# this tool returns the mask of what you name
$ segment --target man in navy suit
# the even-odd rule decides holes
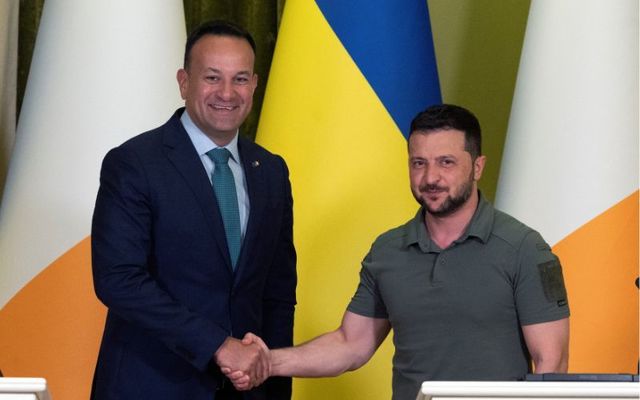
[[[92,399],[290,399],[292,382],[287,378],[270,378],[263,385],[245,393],[236,392],[220,371],[221,367],[244,370],[250,377],[252,387],[260,384],[270,375],[267,354],[258,344],[245,345],[238,339],[251,332],[263,337],[269,347],[284,347],[292,344],[296,281],[295,254],[292,237],[292,199],[287,167],[283,159],[238,135],[238,129],[250,111],[258,77],[254,72],[255,44],[250,35],[239,26],[216,20],[202,25],[187,38],[184,66],[177,74],[180,92],[185,104],[162,126],[133,138],[108,153],[103,162],[92,228],[92,253],[94,284],[97,296],[109,309],[93,382]],[[232,202],[238,235],[238,246],[227,232],[231,226],[216,183],[217,168],[227,171],[227,188],[235,189]],[[210,157],[219,147],[229,158],[223,167]]]

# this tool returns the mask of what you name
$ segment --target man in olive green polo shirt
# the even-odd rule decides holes
[[[485,156],[481,155],[481,136],[479,123],[472,113],[458,106],[439,105],[428,108],[413,120],[409,140],[409,173],[412,193],[421,206],[415,218],[377,238],[362,264],[359,286],[338,329],[299,346],[271,351],[271,375],[310,377],[333,376],[358,368],[368,361],[390,331],[394,329],[393,400],[415,399],[421,383],[426,380],[518,380],[524,377],[532,360],[536,373],[565,372],[567,368],[569,328],[569,310],[559,261],[539,234],[515,219],[493,208],[476,188],[485,164]],[[240,389],[248,380],[241,372],[225,371]],[[250,335],[244,340],[261,342],[259,338]]]

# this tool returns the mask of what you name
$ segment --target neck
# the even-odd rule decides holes
[[[205,132],[205,135],[214,143],[219,147],[223,147],[226,146],[233,141],[233,140],[236,135],[236,133],[235,133],[228,135],[212,135],[208,133]]]
[[[438,217],[431,214],[425,210],[425,225],[432,241],[438,245],[442,249],[449,247],[453,242],[462,236],[469,224],[476,210],[479,200],[478,192],[474,189],[468,201],[459,209],[450,215],[442,217]]]

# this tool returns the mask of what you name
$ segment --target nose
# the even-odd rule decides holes
[[[228,101],[232,99],[234,94],[234,90],[232,82],[228,81],[223,81],[225,82],[222,82],[217,93],[220,99],[225,100],[223,101]]]
[[[440,175],[439,169],[434,165],[429,165],[425,167],[423,177],[423,183],[430,184],[435,184],[439,181],[441,176]]]

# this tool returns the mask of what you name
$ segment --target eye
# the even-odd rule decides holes
[[[239,84],[245,84],[249,82],[249,79],[247,77],[241,76],[242,77],[237,77],[235,78],[235,82]]]
[[[218,76],[214,75],[209,75],[204,77],[207,82],[216,82],[220,80],[220,78]]]
[[[450,158],[444,158],[440,160],[440,165],[442,165],[444,167],[450,167],[455,165],[455,160],[454,160]]]
[[[413,159],[415,160],[411,160],[410,164],[412,168],[421,168],[425,166],[426,164],[427,163],[423,160],[419,159]]]

